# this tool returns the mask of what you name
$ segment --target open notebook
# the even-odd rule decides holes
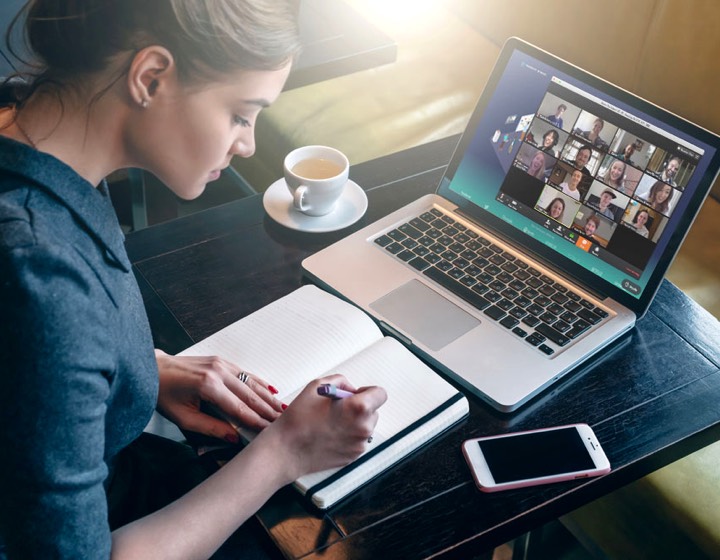
[[[355,307],[313,286],[304,286],[183,351],[180,355],[218,355],[261,377],[279,389],[278,399],[287,404],[313,379],[332,373],[343,373],[354,386],[381,385],[386,391],[389,399],[381,409],[373,440],[364,454],[348,466],[303,476],[295,482],[296,488],[319,508],[328,508],[466,416],[469,408],[465,397],[394,339],[386,337],[366,314]],[[247,440],[253,436],[246,431],[238,430]]]

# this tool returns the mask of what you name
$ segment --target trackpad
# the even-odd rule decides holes
[[[401,329],[410,336],[413,341],[419,341],[433,350],[439,350],[478,325],[481,322],[436,292],[417,280],[412,280],[370,304],[370,308],[379,313],[392,325]]]

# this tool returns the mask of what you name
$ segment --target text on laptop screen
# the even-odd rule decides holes
[[[512,54],[448,188],[638,299],[714,153],[713,148],[602,92],[518,50]]]

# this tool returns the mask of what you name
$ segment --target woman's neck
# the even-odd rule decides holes
[[[6,109],[0,121],[6,125],[1,132],[5,135],[55,157],[65,163],[93,185],[98,185],[106,176],[119,167],[118,138],[118,111],[113,105],[112,92],[107,92],[108,99],[101,98],[92,103],[87,103],[69,98],[59,98],[53,95],[42,95],[36,94],[18,109]]]

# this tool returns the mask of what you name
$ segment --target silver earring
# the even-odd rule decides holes
[[[143,108],[147,108],[149,104],[149,101],[147,99],[143,99],[141,102],[142,109]]]

